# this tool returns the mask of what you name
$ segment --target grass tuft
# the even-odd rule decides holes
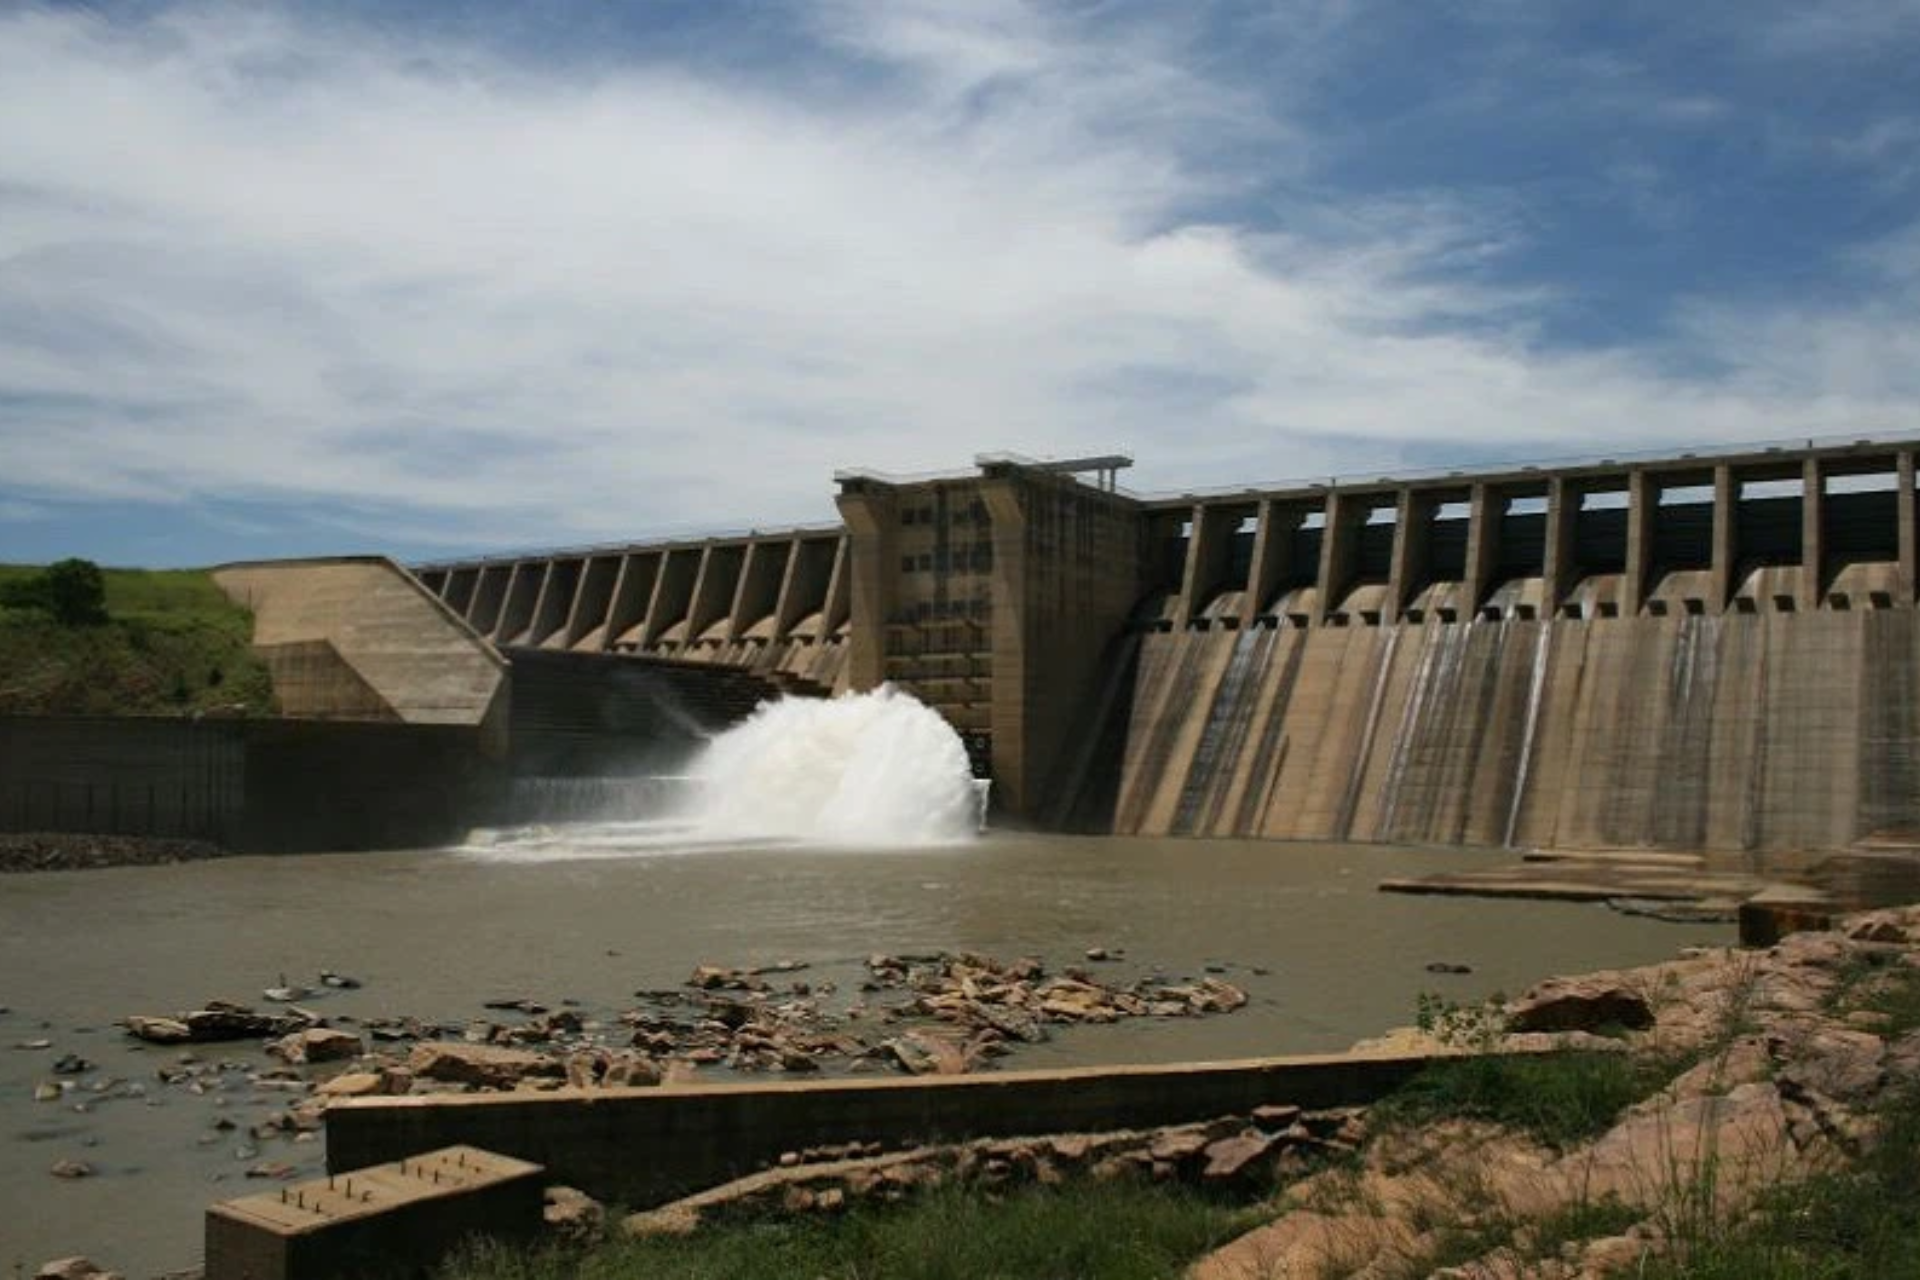
[[[1888,1090],[1873,1108],[1878,1137],[1847,1167],[1825,1171],[1803,1181],[1770,1189],[1748,1215],[1731,1224],[1697,1214],[1670,1241],[1670,1253],[1650,1262],[1644,1273],[1648,1280],[1877,1280],[1888,1277],[1920,1277],[1920,1081],[1906,1079]],[[1872,1009],[1891,1020],[1884,1033],[1896,1036],[1920,1026],[1920,975],[1908,968],[1879,968],[1876,963],[1853,974],[1841,1002],[1844,1007]]]
[[[1605,1131],[1626,1107],[1651,1095],[1671,1076],[1664,1064],[1651,1064],[1624,1053],[1571,1053],[1549,1055],[1477,1056],[1435,1062],[1374,1110],[1375,1122],[1388,1126],[1425,1124],[1448,1118],[1485,1120],[1524,1132],[1546,1145],[1562,1150]]]

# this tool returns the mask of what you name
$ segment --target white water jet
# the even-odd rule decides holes
[[[982,826],[985,790],[973,777],[962,739],[942,717],[905,692],[884,685],[875,691],[830,699],[786,698],[762,705],[750,718],[710,740],[688,769],[696,783],[687,816],[701,836],[720,839],[791,840],[871,846],[899,846],[950,843],[973,838]]]

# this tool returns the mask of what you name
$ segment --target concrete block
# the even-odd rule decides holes
[[[540,1232],[543,1220],[544,1171],[539,1165],[466,1146],[452,1146],[418,1156],[214,1205],[206,1213],[205,1280],[342,1280],[433,1265],[464,1240],[481,1234],[500,1239],[528,1238]]]

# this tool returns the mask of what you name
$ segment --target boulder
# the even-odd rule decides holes
[[[266,1046],[267,1054],[290,1064],[318,1063],[347,1060],[360,1056],[365,1051],[361,1037],[349,1032],[328,1028],[309,1028],[294,1032]]]
[[[129,1015],[122,1021],[129,1033],[139,1039],[155,1044],[175,1044],[188,1042],[194,1038],[191,1028],[183,1021],[169,1017],[134,1015]]]
[[[531,1077],[563,1077],[566,1069],[562,1063],[545,1055],[525,1050],[447,1041],[431,1041],[414,1046],[408,1066],[416,1077],[487,1088],[508,1089]]]
[[[125,1280],[121,1273],[110,1271],[100,1267],[84,1256],[74,1256],[45,1262],[35,1274],[35,1280]]]
[[[1796,1047],[1792,1059],[1778,1072],[1781,1082],[1801,1090],[1809,1090],[1831,1098],[1850,1102],[1868,1097],[1881,1088],[1887,1052],[1880,1038],[1864,1031],[1835,1027],[1824,1027]],[[1788,1047],[1782,1044],[1779,1048],[1784,1053]]]
[[[1208,1136],[1202,1129],[1188,1127],[1163,1131],[1155,1136],[1148,1149],[1148,1154],[1153,1161],[1177,1163],[1199,1154],[1209,1146]]]
[[[1218,978],[1209,977],[1202,980],[1188,1000],[1189,1005],[1198,1013],[1225,1013],[1234,1011],[1246,1005],[1248,1001],[1246,993],[1235,985]]]
[[[1898,913],[1889,911],[1868,913],[1854,919],[1846,929],[1846,936],[1853,941],[1889,944],[1904,944],[1909,941],[1907,928]]]
[[[1256,1167],[1280,1142],[1278,1138],[1255,1129],[1249,1129],[1239,1134],[1209,1143],[1203,1150],[1205,1162],[1201,1175],[1207,1181],[1228,1181],[1237,1179]]]
[[[630,1053],[621,1053],[614,1056],[607,1067],[600,1083],[605,1087],[652,1087],[662,1083],[663,1075],[660,1066],[652,1058]]]
[[[195,1041],[222,1041],[285,1035],[311,1024],[311,1019],[298,1013],[280,1014],[260,1014],[245,1006],[213,1000],[205,1008],[187,1013],[183,1020],[189,1031],[190,1038]]]
[[[564,1186],[549,1186],[545,1191],[544,1220],[548,1228],[571,1243],[588,1244],[595,1242],[604,1234],[607,1211],[599,1202],[575,1188]]]
[[[1551,979],[1535,987],[1507,1008],[1508,1027],[1517,1032],[1595,1031],[1613,1026],[1638,1031],[1654,1024],[1654,1012],[1644,996],[1614,975],[1601,974],[1583,977]]]
[[[956,1075],[966,1073],[969,1065],[965,1055],[960,1048],[944,1040],[914,1030],[886,1042],[885,1047],[901,1068],[912,1074]]]
[[[641,1239],[660,1237],[683,1237],[693,1235],[702,1224],[699,1211],[679,1203],[659,1209],[633,1214],[623,1220],[622,1232],[630,1238]]]
[[[317,1091],[320,1096],[332,1098],[371,1096],[384,1092],[384,1080],[380,1074],[369,1072],[349,1072],[327,1080],[319,1086]]]
[[[712,965],[700,965],[695,968],[687,981],[687,985],[702,990],[729,990],[763,992],[769,989],[768,984],[748,971]]]

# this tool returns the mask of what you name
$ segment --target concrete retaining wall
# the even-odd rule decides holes
[[[213,841],[239,852],[336,851],[438,845],[455,839],[497,802],[505,767],[482,751],[482,730],[474,727],[301,721],[200,721],[142,718],[0,717],[0,830],[195,838]]]
[[[240,831],[245,811],[246,753],[244,736],[236,722],[125,718],[60,717],[0,717],[0,830],[90,833],[226,841]]]
[[[1015,1072],[937,1079],[854,1080],[357,1100],[338,1105],[327,1113],[327,1169],[340,1172],[464,1143],[543,1165],[552,1179],[634,1208],[658,1204],[766,1167],[786,1151],[858,1140],[900,1146],[973,1138],[1144,1127],[1242,1113],[1268,1103],[1311,1107],[1368,1104],[1408,1080],[1431,1060],[1425,1057],[1324,1055],[1213,1063]]]

